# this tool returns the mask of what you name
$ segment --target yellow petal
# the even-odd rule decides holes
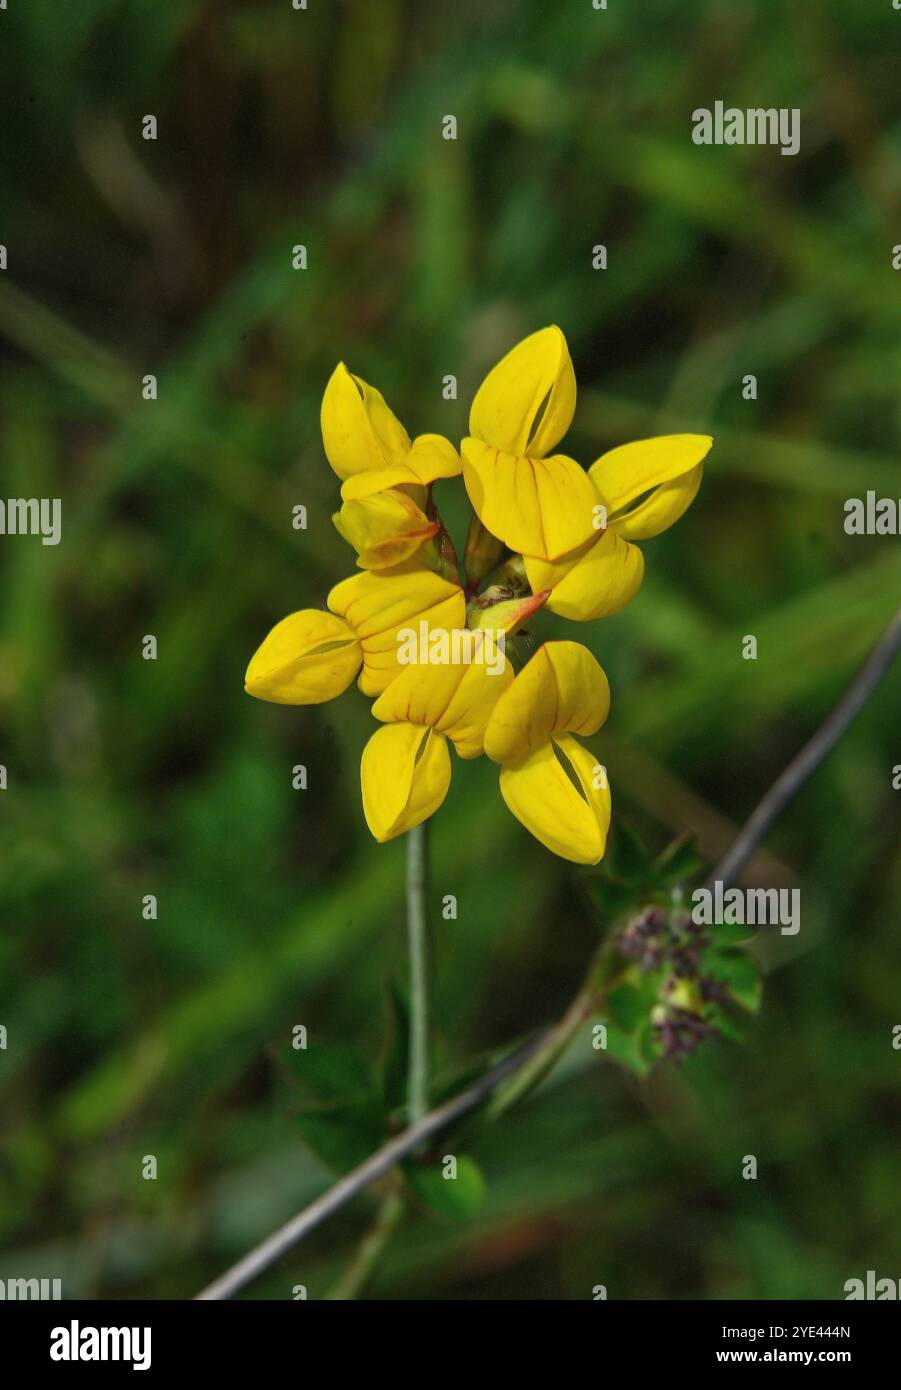
[[[651,489],[672,482],[693,470],[704,460],[712,445],[712,438],[704,435],[682,434],[652,438],[620,446],[601,456],[588,471],[607,510],[608,520]]]
[[[462,466],[459,455],[449,441],[438,435],[422,435],[417,437],[405,459],[388,467],[381,467],[353,475],[342,484],[341,493],[343,501],[356,500],[387,489],[402,486],[412,487],[425,485],[441,478],[448,478],[460,473]]]
[[[554,559],[580,546],[594,534],[594,516],[600,500],[586,472],[573,460],[559,454],[545,459],[533,459],[499,451],[475,438],[467,437],[462,443],[464,481],[472,505],[484,526],[514,551],[546,559]]]
[[[598,531],[587,544],[554,562],[548,562],[525,556],[526,575],[533,590],[552,589],[546,605],[549,610],[570,620],[586,621],[615,614],[634,597],[640,587],[644,573],[644,560],[641,550],[620,537],[610,527],[605,531]]]
[[[421,823],[437,810],[445,798],[450,783],[451,771],[446,741],[443,736],[429,729],[409,723],[384,725],[371,736],[363,752],[361,764],[361,782],[364,813],[371,833],[380,843],[389,840]]]
[[[387,490],[418,483],[418,479],[405,463],[384,467],[375,468],[350,476],[341,485],[341,497],[343,502],[360,500]]]
[[[470,414],[470,434],[492,447],[516,455],[528,454],[539,459],[556,445],[569,428],[575,408],[576,382],[565,338],[559,327],[551,326],[531,335],[519,343],[489,372],[475,396]]]
[[[245,678],[245,690],[257,698],[280,704],[318,704],[341,694],[356,676],[362,661],[361,645],[352,629],[341,618],[320,610],[303,610],[286,617],[271,630],[250,661]]]
[[[419,482],[424,484],[458,475],[462,468],[460,457],[457,451],[447,439],[437,434],[424,434],[416,437],[407,458],[407,464]]]
[[[515,761],[546,742],[553,734],[578,733],[590,736],[606,721],[610,706],[610,690],[606,675],[594,656],[582,645],[569,641],[551,641],[545,643],[529,661],[494,706],[484,738],[485,751],[493,760],[503,763]]]
[[[611,798],[605,770],[591,753],[570,736],[564,735],[552,741],[547,741],[517,762],[503,766],[500,773],[500,791],[510,811],[537,839],[555,854],[576,863],[595,864],[604,856],[611,813]],[[581,790],[574,784],[554,750],[554,744],[570,766]]]
[[[665,531],[681,517],[693,501],[700,487],[703,475],[703,463],[673,481],[661,484],[642,502],[609,521],[609,528],[624,539],[631,540],[649,539]]]
[[[405,493],[395,488],[360,500],[345,502],[339,512],[333,516],[333,522],[343,538],[357,550],[359,567],[369,569],[379,569],[398,564],[410,558],[424,541],[437,533],[438,522],[430,522],[419,506]]]
[[[452,740],[459,755],[464,758],[474,758],[482,752],[486,725],[497,700],[513,683],[513,671],[500,646],[495,643],[493,634],[462,629],[442,635],[433,630],[429,647],[438,657],[445,653],[461,657],[456,661],[405,666],[372,706],[373,715],[384,722],[405,721],[434,728]]]
[[[404,461],[410,448],[409,436],[377,390],[349,372],[344,364],[339,363],[326,386],[321,409],[321,426],[325,450],[332,468],[343,479],[375,469],[383,469]]]
[[[462,589],[410,560],[386,570],[364,572],[343,581],[333,588],[327,599],[329,610],[343,617],[363,645],[363,670],[358,684],[365,695],[379,695],[398,673],[398,630],[411,627],[418,629],[419,621],[424,621],[429,629],[461,627],[465,625],[465,599]]]

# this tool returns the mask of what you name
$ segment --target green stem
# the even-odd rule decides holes
[[[549,1032],[541,1045],[521,1068],[503,1085],[497,1089],[487,1109],[488,1116],[493,1119],[497,1118],[531,1091],[554,1067],[566,1052],[574,1038],[586,1021],[603,1009],[606,995],[617,981],[617,976],[622,967],[616,952],[602,942],[592,957],[581,987],[564,1014]]]
[[[426,900],[428,884],[428,847],[427,822],[411,829],[406,835],[406,895],[408,935],[410,1010],[408,1088],[408,1123],[413,1126],[427,1114],[429,1102],[429,1079],[428,1072],[430,1024],[428,922]],[[328,1300],[341,1301],[354,1299],[365,1287],[403,1215],[405,1203],[399,1181],[395,1181],[383,1197],[372,1224],[362,1238],[348,1267],[327,1295]]]
[[[473,512],[464,549],[464,567],[467,580],[467,593],[471,595],[477,591],[482,580],[498,563],[504,553],[505,548],[503,543],[489,532],[482,524],[477,515]]]
[[[583,987],[541,1046],[504,1086],[498,1088],[487,1109],[488,1116],[493,1119],[497,1118],[531,1091],[553,1068],[567,1050],[574,1037],[586,1020],[594,1013],[602,998],[594,985]]]
[[[409,1124],[415,1124],[427,1113],[429,1096],[428,1057],[430,1021],[429,989],[428,928],[426,901],[428,864],[426,823],[408,831],[406,838],[406,883],[410,985],[410,1020],[408,1094]]]
[[[429,1079],[428,1075],[430,1016],[428,917],[426,901],[428,884],[428,845],[427,822],[411,829],[406,835],[406,894],[408,937],[410,1006],[408,1085],[408,1123],[413,1126],[427,1114],[429,1102]],[[404,1213],[405,1206],[399,1175],[395,1174],[395,1181],[383,1197],[371,1225],[362,1238],[349,1265],[326,1296],[331,1301],[353,1300],[364,1289]]]
[[[399,1190],[394,1186],[382,1199],[373,1222],[360,1242],[348,1267],[326,1295],[328,1301],[347,1301],[355,1299],[366,1287],[384,1250],[391,1238],[404,1212],[404,1200]]]

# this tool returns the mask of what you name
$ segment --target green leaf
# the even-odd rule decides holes
[[[733,1002],[725,1006],[714,1005],[709,1013],[709,1020],[720,1035],[734,1042],[741,1043],[747,1039],[752,1027],[752,1017],[750,1013]]]
[[[599,1055],[603,1056],[624,1068],[641,1079],[647,1076],[658,1059],[659,1051],[654,1042],[653,1031],[650,1019],[646,1017],[640,1027],[634,1030],[625,1030],[613,1022],[607,1024],[606,1047]]]
[[[581,881],[593,916],[600,925],[604,926],[629,912],[636,904],[637,899],[635,891],[631,885],[614,881],[598,875],[584,877]]]
[[[618,821],[613,835],[610,856],[606,871],[612,877],[626,883],[636,884],[645,883],[650,865],[650,855],[642,839],[626,822]]]
[[[620,1030],[626,1033],[635,1033],[640,1029],[659,997],[665,971],[642,972],[636,968],[633,972],[633,979],[619,986],[607,996],[607,1006],[612,1020]]]
[[[456,1157],[456,1177],[444,1177],[445,1164],[442,1160],[426,1164],[413,1162],[405,1166],[406,1178],[418,1196],[440,1215],[457,1220],[468,1220],[475,1216],[482,1207],[487,1185],[482,1171],[472,1159],[464,1155]]]
[[[703,964],[717,979],[726,985],[732,997],[746,1009],[754,1013],[759,1009],[762,997],[762,982],[756,962],[746,951],[740,949],[712,950],[705,953]]]
[[[714,952],[724,949],[739,946],[753,939],[755,935],[755,928],[742,923],[724,923],[720,924],[713,924],[706,929],[711,939],[711,947]]]
[[[293,1076],[315,1100],[323,1102],[345,1102],[355,1098],[376,1099],[381,1093],[366,1062],[356,1050],[346,1045],[329,1041],[311,1042],[306,1049],[283,1048],[280,1056]]]
[[[702,864],[698,851],[697,840],[695,836],[681,836],[672,842],[653,863],[652,870],[654,881],[659,885],[669,887],[688,882],[696,876]]]
[[[339,1105],[314,1106],[300,1113],[295,1120],[305,1142],[332,1169],[343,1174],[364,1160],[384,1141],[383,1115],[380,1107],[368,1099]]]
[[[611,992],[607,1000],[608,1009],[613,1023],[626,1034],[633,1034],[637,1029],[645,1012],[644,1001],[641,991],[633,984],[627,982]]]
[[[694,837],[680,836],[653,860],[641,839],[629,826],[619,822],[609,852],[600,869],[584,874],[580,882],[592,912],[604,926],[635,911],[657,904],[666,908],[673,907],[673,890],[695,878],[701,865]]]
[[[281,1054],[283,1060],[310,1100],[296,1117],[296,1123],[306,1143],[331,1168],[340,1173],[346,1172],[367,1157],[383,1141],[386,1127],[382,1091],[362,1056],[348,1045],[331,1042],[316,1042],[303,1049],[284,1048]]]

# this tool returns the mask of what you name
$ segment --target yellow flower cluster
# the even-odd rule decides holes
[[[357,552],[359,573],[341,582],[328,594],[327,609],[296,612],[276,625],[253,656],[246,675],[246,691],[259,698],[285,704],[316,704],[340,695],[355,677],[381,725],[364,750],[361,768],[363,807],[369,828],[379,842],[394,838],[434,814],[447,793],[452,772],[448,740],[464,760],[485,754],[500,765],[500,791],[511,812],[551,851],[577,863],[595,863],[603,856],[610,819],[610,794],[604,770],[574,736],[594,734],[608,716],[610,697],[608,679],[590,651],[574,641],[546,641],[515,675],[503,645],[540,606],[577,622],[614,614],[635,595],[643,579],[644,557],[634,542],[657,535],[678,519],[698,493],[710,437],[678,434],[623,445],[600,457],[588,470],[554,450],[572,422],[576,398],[575,377],[565,337],[551,326],[521,341],[489,373],[472,401],[469,435],[458,450],[438,434],[411,438],[377,391],[339,364],[323,395],[321,423],[326,455],[343,485],[335,526]],[[462,473],[474,514],[462,572],[433,500],[433,483]],[[412,632],[420,636],[420,659],[406,665],[401,653]]]

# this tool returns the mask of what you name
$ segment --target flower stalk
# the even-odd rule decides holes
[[[325,1297],[330,1301],[353,1301],[365,1290],[377,1268],[380,1259],[404,1215],[405,1203],[399,1184],[393,1183],[381,1201],[372,1224],[361,1240],[350,1264]]]
[[[427,823],[422,823],[409,830],[406,836],[406,886],[410,1003],[409,1067],[408,1072],[408,1109],[409,1123],[414,1126],[428,1111],[429,1089],[429,1040],[431,1015],[429,981],[430,973],[427,904],[428,860]]]
[[[490,533],[473,511],[464,550],[464,565],[467,578],[467,593],[471,595],[475,594],[483,580],[502,558],[505,548],[503,543]]]

